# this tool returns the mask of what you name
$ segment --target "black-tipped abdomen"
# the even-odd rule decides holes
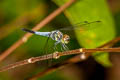
[[[24,28],[21,29],[26,32],[35,33],[34,31]]]

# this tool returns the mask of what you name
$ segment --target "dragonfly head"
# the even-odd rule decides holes
[[[62,43],[68,44],[70,39],[69,35],[65,34],[64,36],[63,34]]]

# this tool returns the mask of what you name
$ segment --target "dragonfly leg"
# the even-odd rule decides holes
[[[63,46],[62,44],[61,51],[64,51]]]
[[[61,48],[62,51],[65,51],[66,50],[64,45],[65,44],[61,43],[62,47]]]
[[[70,49],[66,46],[66,45],[62,43],[63,44],[61,44],[63,49],[65,49],[62,51],[66,51]]]
[[[66,49],[66,50],[70,50],[69,49],[64,43],[64,45]]]
[[[57,50],[57,46],[56,48],[57,44],[61,43],[59,41],[57,42],[55,42],[54,46],[54,50]]]

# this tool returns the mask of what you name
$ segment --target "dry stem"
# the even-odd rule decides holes
[[[19,62],[17,62],[13,64],[11,64],[7,66],[0,69],[0,72],[5,71],[9,69],[13,68],[27,64],[34,63],[38,61],[41,61],[50,59],[54,58],[52,59],[57,59],[61,57],[62,56],[76,54],[80,54],[81,53],[83,54],[80,56],[81,61],[83,59],[85,59],[89,56],[90,56],[90,53],[99,52],[120,52],[120,48],[101,48],[89,49],[81,48],[79,49],[73,50],[62,52],[57,52],[50,54],[37,57],[33,57]],[[82,55],[85,55],[84,56],[84,58],[82,58]],[[86,55],[86,53],[89,54],[89,55]]]
[[[38,61],[46,60],[49,59],[53,58],[56,59],[60,58],[60,56],[70,55],[75,54],[80,54],[80,53],[84,54],[84,55],[85,56],[83,60],[83,58],[79,58],[83,55],[80,56],[76,56],[68,60],[63,62],[63,63],[56,66],[52,66],[52,67],[47,69],[43,72],[38,73],[41,74],[39,76],[43,75],[54,70],[62,68],[64,68],[62,67],[72,63],[77,63],[75,62],[81,61],[86,59],[92,54],[90,53],[97,52],[120,52],[120,48],[119,47],[117,48],[108,48],[106,47],[110,47],[114,44],[117,43],[120,39],[120,37],[117,38],[109,42],[102,46],[100,46],[104,48],[87,49],[83,48],[82,48],[74,50],[67,51],[63,52],[57,52],[50,54],[37,57],[33,57],[19,62],[17,62],[13,64],[11,64],[0,69],[0,72],[4,71],[17,67],[27,64],[34,63]]]
[[[47,74],[51,72],[55,71],[59,69],[61,69],[67,66],[72,64],[73,63],[74,63],[85,60],[86,59],[91,55],[90,53],[86,53],[85,56],[86,58],[85,59],[81,59],[80,56],[81,55],[78,55],[69,59],[68,60],[63,62],[63,63],[60,64],[60,63],[50,67],[47,69],[41,72],[40,72],[37,74],[31,77],[29,80],[36,80],[37,78]],[[108,48],[112,46],[118,42],[119,40],[120,42],[120,37],[115,38],[114,40],[112,40],[105,44],[99,47],[99,48],[103,47],[101,48]],[[57,65],[57,66],[56,67],[56,65]]]

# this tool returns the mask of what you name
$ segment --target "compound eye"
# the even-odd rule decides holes
[[[65,36],[64,40],[66,44],[69,42],[70,38],[68,35],[65,35]]]
[[[65,41],[69,41],[69,37],[66,37]]]
[[[68,42],[70,39],[70,37],[65,38],[67,39]]]

